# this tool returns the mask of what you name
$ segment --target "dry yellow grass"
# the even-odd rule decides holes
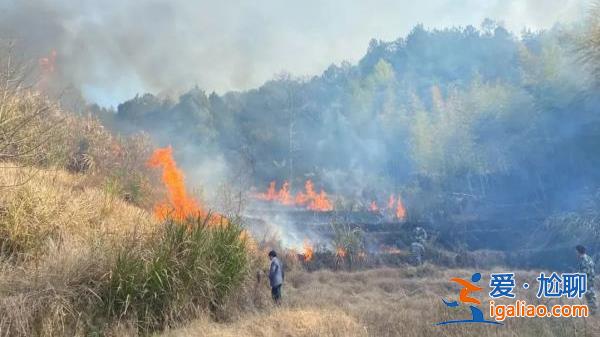
[[[138,287],[144,291],[144,283],[149,281],[135,273],[139,264],[143,270],[163,272],[167,269],[152,269],[155,255],[148,245],[163,243],[165,224],[158,223],[151,214],[123,200],[106,190],[92,187],[84,174],[70,174],[60,170],[44,170],[24,168],[9,168],[11,163],[5,163],[7,167],[0,169],[0,184],[10,185],[25,178],[27,182],[10,188],[0,195],[0,307],[0,336],[84,336],[94,332],[109,336],[136,335],[142,330],[132,322],[140,322],[135,313],[122,314],[125,310],[110,314],[106,308],[113,305],[108,294],[111,286],[129,288]],[[195,310],[207,310],[208,304],[198,301],[197,297],[187,303],[183,296],[181,306],[192,316]],[[157,313],[157,318],[165,317],[165,321],[184,319],[181,312],[169,312],[165,310]],[[214,280],[195,278],[208,289],[197,289],[199,296],[216,288]],[[122,273],[114,277],[117,261],[124,261],[123,252],[131,253],[133,260],[120,265]],[[229,308],[253,307],[256,303],[246,303],[241,299]],[[154,291],[166,290],[172,284],[165,284],[163,288],[154,283]],[[178,290],[183,294],[187,286],[174,283]],[[214,270],[196,263],[197,270]],[[217,244],[216,240],[205,239],[206,245]],[[216,251],[234,252],[216,245]],[[219,292],[228,284],[221,280]],[[245,269],[239,268],[240,273],[243,282]],[[186,261],[173,259],[184,267]],[[155,281],[161,282],[165,274],[161,274]],[[227,264],[227,259],[219,259],[220,263]],[[213,275],[232,275],[223,273],[214,272]],[[132,290],[133,296],[137,296],[136,290]],[[206,262],[215,265],[212,259]],[[241,288],[241,292],[252,290]],[[257,299],[258,303],[265,299]]]
[[[312,308],[283,308],[273,310],[266,314],[252,314],[242,320],[230,324],[213,322],[207,319],[198,320],[188,327],[165,333],[165,337],[203,336],[208,337],[237,337],[241,336],[264,337],[292,336],[303,337],[328,337],[367,336],[366,329],[347,314],[340,310],[336,310]]]
[[[585,319],[509,319],[501,327],[468,325],[444,327],[434,327],[435,322],[469,316],[466,311],[452,312],[442,304],[441,298],[455,298],[458,290],[448,281],[452,277],[468,277],[473,270],[445,269],[430,265],[420,267],[388,268],[351,272],[322,270],[310,273],[297,268],[288,273],[284,291],[284,306],[276,308],[269,303],[269,288],[264,283],[256,284],[251,279],[228,305],[218,323],[207,315],[189,324],[161,334],[166,337],[189,336],[244,336],[259,337],[282,336],[380,337],[403,336],[411,337],[424,336],[466,337],[471,336],[526,336],[571,337],[600,335],[600,323],[597,317]],[[89,280],[98,280],[109,268],[111,242],[119,245],[123,236],[150,233],[155,225],[150,214],[115,197],[103,190],[87,187],[85,176],[70,174],[60,171],[43,170],[36,173],[28,183],[0,195],[0,218],[4,235],[11,234],[10,239],[20,243],[24,252],[37,255],[31,261],[17,264],[0,263],[0,335],[29,336],[31,331],[43,331],[42,336],[71,336],[88,334],[90,322],[78,313],[86,304],[78,301],[91,299]],[[137,329],[124,322],[98,328],[111,336],[137,336]],[[0,169],[0,184],[9,184],[31,173],[30,169]],[[519,297],[535,303],[535,291],[518,290]],[[518,274],[535,284],[535,272],[523,272]]]
[[[90,298],[94,299],[92,281],[101,279],[106,273],[116,246],[152,230],[155,223],[150,214],[99,189],[85,187],[83,175],[69,174],[63,171],[42,170],[29,168],[16,168],[9,163],[3,163],[0,169],[0,185],[12,185],[16,182],[28,181],[5,190],[0,195],[0,241],[2,245],[2,255],[0,261],[0,336],[29,336],[34,331],[43,331],[42,336],[83,335],[85,330],[85,317],[80,315],[76,308],[85,308]]]
[[[154,221],[149,213],[126,202],[102,190],[86,187],[83,181],[87,178],[83,175],[69,174],[63,171],[35,170],[24,168],[0,168],[0,185],[10,185],[31,176],[27,183],[11,188],[0,195],[0,218],[2,227],[0,230],[5,241],[16,244],[13,248],[26,254],[40,254],[50,245],[58,246],[87,244],[99,237],[121,237],[126,233],[150,231]],[[6,162],[5,167],[11,167]]]
[[[359,337],[366,336],[381,337],[404,336],[408,337],[435,336],[461,337],[474,336],[519,336],[568,337],[600,335],[600,322],[598,316],[585,319],[525,319],[519,318],[507,319],[504,326],[461,325],[442,327],[435,327],[434,323],[450,319],[466,318],[470,315],[464,309],[453,313],[442,304],[441,297],[451,299],[457,296],[457,288],[448,280],[452,277],[469,277],[473,271],[441,268],[429,265],[418,268],[390,269],[386,268],[355,272],[335,272],[324,270],[311,273],[297,271],[291,272],[284,288],[284,305],[280,308],[270,308],[259,314],[254,314],[247,317],[241,316],[231,323],[214,323],[207,320],[201,320],[187,327],[166,333],[165,336],[337,336]],[[519,298],[526,299],[531,303],[535,302],[535,290],[528,291],[516,290]],[[519,272],[518,276],[526,278],[531,284],[535,284],[535,272]],[[265,285],[260,291],[269,292]],[[483,282],[488,282],[485,271]]]

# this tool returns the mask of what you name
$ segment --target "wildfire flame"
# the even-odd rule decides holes
[[[333,205],[326,192],[322,189],[317,193],[315,190],[313,182],[310,179],[305,182],[304,191],[300,191],[292,198],[290,183],[286,180],[278,191],[276,181],[271,181],[266,192],[254,194],[257,199],[274,202],[288,206],[295,206],[304,207],[310,210],[324,212],[333,210]],[[391,194],[388,199],[387,204],[385,208],[387,213],[402,221],[406,220],[406,211],[400,195]],[[382,210],[375,200],[372,200],[367,208],[371,212],[376,213]]]
[[[182,221],[190,218],[207,216],[207,214],[196,200],[187,195],[183,173],[177,166],[172,154],[172,148],[170,147],[156,149],[147,163],[151,168],[162,168],[162,181],[166,188],[168,193],[168,200],[157,204],[154,208],[154,215],[161,221],[170,217],[175,220]],[[220,214],[212,214],[209,223],[213,224],[222,223],[224,219]]]
[[[388,209],[393,209],[395,204],[395,198],[394,194],[391,194],[388,201],[387,206]]]
[[[342,247],[338,247],[337,246],[335,255],[340,258],[344,258],[346,255],[347,254],[345,249]]]
[[[277,190],[275,181],[270,182],[267,192],[256,194],[256,197],[261,200],[277,202],[283,205],[290,206],[302,206],[314,211],[329,211],[333,210],[333,206],[326,193],[322,188],[319,193],[315,192],[313,183],[310,179],[305,182],[305,192],[300,192],[292,199],[289,182],[285,181],[279,191]]]
[[[289,187],[289,182],[285,181],[280,191],[279,190],[278,198],[279,202],[284,205],[293,205],[293,203],[294,203],[290,194]]]
[[[52,76],[55,72],[56,68],[56,62],[57,54],[56,50],[52,50],[47,56],[39,58],[38,63],[41,73],[40,80],[38,84],[37,83],[38,88],[42,91],[46,91],[49,83]]]
[[[400,220],[405,220],[406,216],[406,211],[404,207],[400,197],[398,197],[397,200],[396,213],[395,211],[396,217]]]
[[[387,207],[387,209],[393,211],[396,218],[402,221],[405,220],[406,216],[406,210],[404,206],[400,196],[398,194],[397,198],[394,194],[391,194],[388,200]]]
[[[403,254],[402,250],[396,247],[384,245],[381,245],[380,247],[380,251],[385,254],[396,255]]]
[[[308,207],[311,210],[324,212],[325,211],[329,211],[333,210],[333,207],[327,196],[326,192],[322,189],[319,194],[312,200],[311,201]]]
[[[271,181],[269,185],[269,187],[266,193],[262,194],[258,194],[257,197],[263,200],[272,201],[277,199],[276,184],[276,182],[275,181]]]
[[[317,194],[314,191],[314,187],[312,182],[310,179],[305,182],[305,192],[307,193],[300,192],[296,195],[295,200],[296,204],[299,205],[304,205],[311,200],[315,198]]]
[[[56,50],[52,50],[48,56],[47,57],[43,57],[38,60],[40,68],[41,68],[42,72],[44,75],[52,73],[55,71],[55,66],[57,54]]]
[[[291,195],[289,189],[289,183],[285,180],[281,188],[278,192],[276,189],[276,181],[271,181],[268,189],[266,193],[260,193],[256,195],[257,198],[262,200],[269,201],[275,201],[280,203],[284,205],[293,205],[294,201],[292,200]]]
[[[377,205],[376,201],[371,201],[369,208],[369,211],[373,212],[377,212],[379,211],[379,207]]]
[[[308,241],[309,240],[305,240],[303,246],[304,251],[303,253],[305,262],[309,262],[313,259],[314,251],[313,247],[312,247]]]

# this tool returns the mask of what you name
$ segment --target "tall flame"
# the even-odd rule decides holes
[[[397,197],[393,194],[391,194],[388,200],[387,207],[388,211],[392,211],[397,219],[401,220],[402,221],[406,219],[406,210],[399,194]]]
[[[276,187],[276,183],[275,181],[271,181],[269,185],[269,187],[266,193],[259,196],[259,198],[263,199],[264,200],[270,200],[268,201],[274,200],[277,198]]]
[[[346,250],[342,247],[338,247],[337,246],[335,255],[340,258],[344,258],[346,255]]]
[[[304,205],[308,202],[316,197],[316,193],[314,191],[314,187],[312,182],[310,179],[305,182],[305,192],[307,193],[302,192],[298,192],[298,193],[295,198],[295,201],[297,205]]]
[[[290,194],[289,187],[289,182],[285,181],[278,195],[278,200],[281,204],[286,205],[293,205],[294,202]]]
[[[401,198],[398,196],[397,200],[396,213],[395,211],[396,217],[400,220],[405,220],[406,216],[406,211],[402,202]]]
[[[316,211],[329,211],[333,210],[333,206],[330,200],[328,199],[327,194],[322,188],[319,193],[315,192],[313,183],[309,178],[305,183],[305,192],[300,192],[296,195],[295,200],[296,205],[302,206],[306,205],[308,209]]]
[[[165,148],[159,148],[155,150],[148,162],[149,167],[162,168],[162,181],[167,189],[168,193],[168,201],[157,204],[154,208],[154,214],[158,219],[163,220],[170,216],[177,220],[184,220],[190,217],[197,217],[205,214],[195,199],[188,196],[186,190],[184,182],[184,176],[181,170],[177,166],[172,154],[172,149],[170,146]]]
[[[314,251],[313,247],[312,246],[308,241],[309,240],[305,240],[303,244],[304,251],[303,253],[305,262],[308,262],[312,260],[313,259]]]

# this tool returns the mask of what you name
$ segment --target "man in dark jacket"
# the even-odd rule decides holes
[[[269,280],[271,288],[272,297],[274,301],[277,305],[281,305],[281,289],[284,279],[284,274],[283,267],[274,250],[271,250],[268,255],[271,262],[269,272]]]

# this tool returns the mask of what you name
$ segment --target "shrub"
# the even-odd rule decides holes
[[[334,237],[332,243],[335,250],[335,253],[339,263],[342,268],[347,263],[349,269],[352,270],[353,264],[360,260],[360,254],[364,252],[364,233],[360,228],[356,227],[353,228],[349,225],[338,223],[332,223],[331,225],[334,233]]]
[[[209,309],[214,312],[224,304],[231,292],[241,285],[247,275],[248,259],[241,226],[235,222],[216,226],[208,225],[209,216],[202,219],[189,220],[184,223],[167,221],[164,227],[156,237],[137,247],[125,247],[119,252],[113,269],[109,274],[101,294],[103,309],[109,317],[133,319],[141,331],[149,331],[166,327],[170,322],[183,319],[198,310]]]

